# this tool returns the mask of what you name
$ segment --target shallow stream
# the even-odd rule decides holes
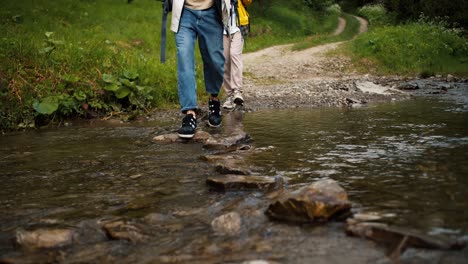
[[[326,256],[348,259],[350,263],[360,263],[381,258],[384,250],[378,252],[365,239],[349,239],[336,224],[315,227],[287,225],[270,221],[263,214],[266,204],[263,194],[254,192],[216,193],[209,190],[205,183],[206,176],[216,175],[212,166],[200,160],[200,156],[209,153],[198,143],[155,144],[151,139],[160,129],[175,128],[177,123],[153,123],[126,126],[76,126],[8,134],[0,137],[0,256],[23,256],[12,244],[15,230],[37,224],[59,224],[78,227],[90,220],[117,216],[129,219],[141,219],[151,214],[158,214],[158,224],[147,226],[152,238],[147,243],[134,244],[123,241],[105,241],[89,236],[89,242],[81,241],[79,246],[64,253],[67,260],[109,262],[192,262],[237,262],[252,259],[269,259],[289,263],[318,260]],[[468,109],[466,101],[427,97],[407,101],[374,105],[358,108],[337,108],[274,110],[245,113],[242,128],[252,137],[254,147],[266,150],[249,156],[247,160],[252,166],[262,169],[265,175],[282,176],[288,179],[287,187],[292,188],[325,178],[331,178],[339,182],[348,193],[355,212],[377,213],[385,216],[389,223],[418,230],[428,234],[446,234],[461,237],[468,235],[468,204],[466,200],[468,185]],[[237,211],[242,215],[243,229],[237,237],[216,236],[209,225],[213,218],[230,211]],[[361,248],[372,248],[366,254]]]

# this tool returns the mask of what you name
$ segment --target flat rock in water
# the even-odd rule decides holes
[[[33,230],[28,230],[20,229],[16,231],[16,243],[21,247],[27,250],[43,249],[60,247],[67,246],[72,244],[76,233],[73,229],[61,228],[40,228]]]
[[[462,249],[466,244],[461,242],[417,233],[413,231],[402,229],[404,228],[391,227],[383,223],[361,222],[362,223],[348,224],[345,231],[350,235],[368,238],[374,241],[386,244],[396,248],[400,248],[403,252],[405,248],[412,247],[416,248],[439,249]]]
[[[197,130],[193,138],[189,139],[184,139],[179,137],[177,133],[172,133],[159,135],[154,137],[152,141],[164,143],[168,143],[183,142],[192,141],[200,143],[205,143],[211,136],[208,132],[201,130]]]
[[[124,220],[113,220],[115,221],[110,221],[103,224],[103,228],[111,239],[118,240],[125,240],[133,242],[143,242],[149,239],[149,236],[145,234],[143,226],[139,224]]]
[[[251,189],[258,190],[271,190],[282,186],[282,182],[279,178],[268,176],[254,176],[232,175],[221,175],[207,178],[206,183],[215,189],[220,191],[241,190]]]
[[[208,149],[217,150],[236,150],[237,148],[250,140],[250,137],[244,132],[238,132],[240,133],[236,134],[230,136],[217,138],[211,137],[207,139],[204,143],[204,147]]]
[[[223,174],[231,174],[246,175],[250,175],[251,173],[250,169],[248,165],[244,160],[240,158],[236,159],[224,158],[226,159],[221,159],[216,162],[216,165],[215,170],[220,173]]]
[[[277,200],[269,205],[266,214],[272,218],[286,221],[310,223],[327,221],[332,218],[339,217],[349,213],[351,206],[347,194],[344,189],[340,187],[336,181],[329,179],[325,180],[321,180],[293,192],[281,194]]]

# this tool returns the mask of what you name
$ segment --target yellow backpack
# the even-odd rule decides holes
[[[239,22],[240,26],[244,26],[249,25],[249,15],[245,7],[248,7],[252,2],[252,0],[238,0],[238,10]]]

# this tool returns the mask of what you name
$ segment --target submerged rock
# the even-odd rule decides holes
[[[125,240],[130,241],[135,243],[138,242],[142,242],[146,241],[150,238],[144,231],[145,228],[141,225],[130,221],[122,220],[114,220],[112,221],[108,221],[103,224],[103,228],[107,234],[110,239],[119,240]]]
[[[236,212],[231,212],[226,214],[225,214],[218,217],[214,219],[211,223],[211,225],[213,229],[217,234],[230,235],[235,235],[239,233],[241,228],[241,219],[240,215]]]
[[[232,174],[245,175],[249,175],[252,173],[247,163],[240,157],[234,159],[227,156],[226,158],[220,159],[216,162],[215,170],[220,173],[223,174]]]
[[[21,247],[26,250],[47,249],[68,246],[72,244],[74,240],[76,234],[75,230],[67,228],[50,228],[42,227],[37,229],[31,230],[18,229],[16,232],[16,243]]]
[[[377,242],[383,243],[391,247],[392,251],[397,250],[399,254],[409,247],[433,249],[460,249],[464,247],[465,243],[459,241],[446,239],[445,238],[430,236],[418,233],[417,232],[396,227],[392,227],[382,223],[360,222],[362,223],[352,223],[347,225],[346,230],[347,234],[367,238]]]
[[[224,150],[233,151],[238,149],[238,147],[250,141],[250,136],[244,132],[243,131],[226,137],[222,137],[218,138],[212,137],[208,138],[204,143],[204,147],[208,149],[215,150]]]
[[[219,176],[207,177],[206,183],[215,189],[223,191],[238,190],[252,189],[261,190],[271,190],[282,186],[282,178],[278,177],[264,176],[254,176],[232,175],[223,175]]]
[[[270,204],[266,212],[267,215],[274,219],[296,222],[302,222],[309,223],[326,221],[336,217],[342,216],[349,213],[351,206],[347,194],[344,189],[340,187],[336,181],[330,179],[319,181],[290,193],[282,193],[275,203]]]
[[[204,155],[200,157],[201,159],[202,160],[211,163],[223,162],[225,160],[232,160],[234,159],[239,160],[243,160],[243,158],[241,156],[237,155],[224,155],[226,154],[220,155],[214,155],[208,154],[210,155]]]

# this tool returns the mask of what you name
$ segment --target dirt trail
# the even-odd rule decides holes
[[[357,73],[349,68],[349,58],[339,55],[332,55],[328,53],[345,42],[336,42],[298,51],[291,51],[292,44],[276,46],[243,55],[244,63],[244,90],[247,106],[253,109],[265,108],[302,107],[333,105],[346,105],[348,97],[352,96],[367,101],[375,99],[384,99],[380,96],[371,96],[367,94],[360,94],[354,87],[354,81],[359,80],[367,80],[372,81],[373,77]],[[360,23],[359,35],[367,31],[367,20],[357,17]],[[334,34],[338,34],[344,30],[346,23],[342,18]]]

